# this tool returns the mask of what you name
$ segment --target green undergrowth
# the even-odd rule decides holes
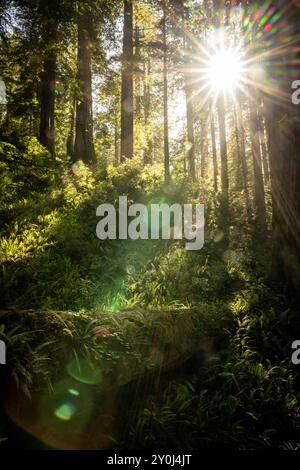
[[[66,309],[79,311],[97,308],[114,310],[126,306],[136,305],[153,307],[177,304],[191,305],[201,299],[214,299],[228,294],[234,281],[238,281],[241,276],[233,263],[214,254],[214,246],[220,241],[209,238],[210,230],[207,234],[207,244],[204,250],[197,252],[186,252],[183,242],[155,240],[125,240],[99,241],[96,236],[96,209],[99,204],[107,202],[118,204],[118,195],[124,193],[127,184],[128,200],[148,203],[155,202],[184,202],[193,200],[196,190],[192,183],[183,179],[166,188],[163,183],[160,168],[142,170],[137,164],[125,164],[119,168],[110,168],[106,179],[100,181],[84,166],[74,175],[66,168],[60,176],[59,184],[49,188],[48,200],[43,197],[37,201],[33,196],[23,209],[23,213],[7,224],[5,233],[0,238],[0,296],[2,308],[35,308]],[[10,207],[7,214],[14,210]]]
[[[0,318],[1,327],[0,336],[7,343],[8,367],[16,383],[26,395],[30,396],[30,385],[40,386],[47,384],[50,388],[52,383],[65,373],[64,369],[67,363],[75,359],[90,361],[105,376],[113,375],[116,388],[132,380],[136,376],[142,375],[152,368],[162,369],[181,362],[203,348],[208,339],[221,342],[225,340],[225,330],[230,327],[232,320],[229,309],[224,305],[215,305],[204,303],[193,309],[172,309],[156,311],[141,309],[128,309],[115,312],[90,312],[82,313],[51,311],[18,311],[4,312]],[[215,328],[218,320],[219,327]]]
[[[285,300],[261,284],[250,286],[237,294],[230,305],[234,323],[228,337],[228,343],[217,354],[212,350],[205,361],[193,362],[193,368],[181,377],[168,383],[160,397],[154,395],[150,397],[142,412],[137,414],[134,423],[126,435],[123,445],[129,441],[132,448],[142,447],[147,448],[206,449],[219,448],[236,450],[281,448],[280,449],[299,449],[300,441],[299,374],[296,367],[291,364],[291,345],[289,339],[300,334],[297,325],[298,311],[286,308]]]
[[[258,274],[253,271],[250,233],[238,221],[229,228],[230,246],[224,246],[223,233],[218,226],[218,197],[179,174],[168,187],[164,183],[161,165],[143,168],[135,161],[93,172],[81,164],[72,168],[61,160],[50,161],[49,156],[34,139],[28,139],[17,149],[10,144],[0,144],[1,185],[0,200],[2,223],[0,234],[0,309],[12,312],[0,316],[0,338],[6,341],[9,360],[9,377],[29,398],[36,389],[45,388],[50,393],[70,362],[89,364],[113,384],[124,412],[111,438],[117,448],[149,448],[204,449],[218,447],[245,449],[274,447],[286,449],[299,447],[299,378],[296,367],[292,367],[290,338],[300,337],[296,309],[282,296],[266,287]],[[129,202],[179,202],[205,202],[206,228],[204,249],[197,252],[187,252],[182,241],[139,240],[101,241],[96,238],[96,207],[103,203],[118,204],[118,196],[127,194]],[[141,388],[135,402],[127,406],[126,387]],[[151,387],[141,387],[149,372],[162,378]]]

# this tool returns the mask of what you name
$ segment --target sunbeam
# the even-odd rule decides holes
[[[219,94],[220,92],[233,94],[235,89],[245,80],[245,69],[242,56],[238,50],[223,47],[210,56],[206,67],[202,71],[203,75],[202,80],[207,81],[211,92]]]

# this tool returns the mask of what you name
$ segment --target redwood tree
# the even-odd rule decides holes
[[[93,135],[92,97],[92,68],[91,70],[93,34],[92,11],[89,6],[83,5],[78,2],[78,13],[77,17],[78,33],[77,73],[78,82],[77,87],[76,122],[74,153],[74,160],[82,160],[85,164],[90,164],[96,161],[94,146]]]
[[[273,209],[272,227],[273,243],[272,274],[278,282],[286,281],[288,285],[298,289],[300,285],[300,158],[299,150],[300,146],[300,107],[293,104],[291,98],[292,91],[291,86],[294,79],[293,70],[293,64],[298,62],[300,57],[300,41],[297,33],[300,20],[300,12],[293,2],[277,1],[273,6],[277,9],[290,7],[287,17],[290,32],[297,38],[290,47],[280,51],[280,55],[274,55],[270,49],[270,58],[268,64],[268,76],[272,83],[272,88],[265,93],[267,127],[269,134],[270,164],[270,174]],[[276,73],[279,67],[286,72],[280,75]],[[281,30],[276,38],[281,44]]]
[[[163,43],[163,104],[164,114],[163,118],[164,122],[164,160],[165,180],[168,181],[170,177],[170,162],[169,139],[169,128],[168,105],[168,82],[167,59],[167,40],[166,25],[167,19],[165,1],[163,4],[163,17],[162,21]]]
[[[44,50],[43,69],[41,75],[41,94],[40,117],[40,121],[39,140],[49,151],[53,156],[55,153],[55,86],[56,78],[57,56],[57,35],[58,23],[57,21],[55,7],[57,7],[57,3],[55,0],[51,5],[48,1],[48,9],[47,7],[48,16],[44,18],[42,31],[44,46]]]
[[[121,161],[128,159],[133,157],[134,147],[134,104],[133,81],[133,73],[134,69],[133,58],[133,7],[132,0],[124,0],[124,17],[123,40],[122,72],[121,83]]]

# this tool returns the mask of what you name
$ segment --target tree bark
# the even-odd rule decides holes
[[[280,59],[276,57],[276,70],[280,69],[287,73],[276,75],[271,65],[268,70],[268,77],[272,82],[272,93],[265,95],[266,122],[269,140],[270,173],[271,191],[273,207],[272,220],[272,237],[273,243],[272,266],[272,278],[278,282],[282,288],[283,283],[298,296],[300,284],[300,157],[299,149],[300,145],[300,107],[293,104],[291,97],[291,85],[294,79],[293,69],[290,65],[299,61],[300,55],[300,43],[297,33],[300,20],[300,14],[295,5],[293,13],[288,19],[290,32],[298,39],[292,46],[281,52]],[[285,7],[286,2],[278,1],[277,7]]]
[[[216,139],[215,130],[214,115],[213,110],[211,107],[210,118],[211,139],[212,147],[213,164],[214,184],[214,190],[216,194],[218,190],[218,167],[217,158]]]
[[[142,93],[141,89],[142,81],[144,74],[141,68],[142,64],[141,55],[141,49],[140,30],[137,26],[134,33],[135,38],[134,45],[135,52],[134,54],[135,76],[135,110],[136,108],[135,115],[137,120],[141,124],[142,112],[141,113],[142,106]]]
[[[205,178],[205,177],[207,173],[207,165],[208,149],[208,145],[207,124],[207,116],[206,117],[205,115],[201,121],[201,142],[200,146],[201,150],[201,159],[200,172],[201,178]]]
[[[299,191],[296,182],[300,180],[300,169],[299,154],[296,148],[300,144],[299,139],[299,128],[297,129],[298,124],[286,116],[284,110],[279,103],[276,104],[270,101],[268,104],[269,122],[268,128],[270,141],[270,174],[273,212],[272,213],[272,238],[273,242],[272,265],[272,270],[271,277],[275,280],[280,282],[285,281],[291,287],[293,286],[300,287],[300,242],[299,237],[300,229],[299,222],[300,218],[299,201]]]
[[[122,75],[121,82],[121,161],[125,161],[125,160],[133,157],[134,149],[134,109],[133,86],[133,7],[132,0],[124,0],[124,18],[123,41]]]
[[[252,151],[252,155],[254,175],[254,205],[255,217],[254,221],[255,225],[255,235],[259,238],[264,238],[266,231],[266,218],[265,195],[263,178],[262,167],[262,162],[260,150],[259,131],[258,117],[256,105],[251,96],[249,101],[250,109],[250,135]],[[255,94],[252,90],[252,96]]]
[[[152,129],[151,116],[151,67],[150,61],[148,58],[145,64],[144,88],[143,92],[144,96],[144,107],[145,125],[146,141],[146,145],[144,153],[144,164],[151,164],[153,159],[153,137],[151,129]]]
[[[235,187],[236,191],[242,191],[243,189],[242,167],[241,146],[239,131],[238,124],[238,119],[237,114],[236,105],[237,104],[233,103],[233,122],[234,132],[236,144],[236,150],[234,162],[235,168]]]
[[[196,176],[195,161],[195,149],[194,126],[194,113],[192,101],[192,93],[191,88],[188,82],[188,78],[185,72],[185,79],[186,109],[187,129],[187,133],[188,147],[187,154],[189,173],[192,179],[195,180]]]
[[[115,166],[118,166],[119,164],[119,126],[118,113],[116,109],[115,110],[114,129],[114,156]]]
[[[217,100],[217,111],[219,128],[220,142],[221,172],[221,190],[220,221],[220,226],[224,232],[225,244],[228,237],[229,215],[229,190],[228,167],[227,145],[226,134],[225,109],[225,101],[224,94],[220,93]],[[224,3],[220,0],[213,0],[212,8],[213,8],[214,27],[217,29],[222,27],[224,18]]]
[[[91,12],[86,10],[83,5],[79,5],[78,18],[78,46],[77,69],[77,77],[78,85],[76,111],[76,128],[74,152],[74,160],[81,160],[88,165],[96,162],[95,149],[94,151],[93,128],[92,103],[92,72],[91,68],[92,52],[91,47],[92,39],[91,35],[92,27]]]
[[[246,155],[246,149],[245,145],[246,141],[244,121],[243,116],[242,109],[242,105],[240,95],[239,93],[237,99],[238,100],[236,108],[238,129],[239,133],[240,154],[242,170],[243,184],[245,199],[245,204],[247,213],[248,221],[250,220],[251,216],[251,209],[249,193],[248,173],[248,169]]]
[[[46,23],[45,32],[45,42],[47,39],[47,44],[43,66],[43,71],[41,75],[41,98],[40,121],[39,141],[53,156],[55,153],[55,87],[56,77],[57,55],[56,49],[57,29],[57,21],[49,18]]]
[[[268,185],[270,177],[269,172],[269,166],[267,150],[266,136],[263,115],[259,113],[258,117],[259,129],[259,135],[261,151],[263,169],[264,183]]]
[[[167,59],[167,42],[166,23],[167,19],[166,14],[166,7],[164,2],[163,7],[163,19],[162,23],[163,35],[163,92],[164,124],[164,161],[165,179],[166,183],[170,178],[170,163],[169,140],[169,128],[168,105],[168,82]]]
[[[70,127],[69,134],[67,140],[67,154],[71,159],[72,162],[74,162],[74,144],[75,132],[74,134],[75,128],[75,118],[76,100],[75,93],[73,98],[71,106],[70,119]]]
[[[186,101],[187,136],[188,143],[187,158],[188,162],[189,174],[194,181],[196,177],[195,158],[195,146],[194,125],[195,115],[194,117],[193,94],[193,86],[191,73],[189,72],[190,66],[190,55],[189,40],[183,28],[183,37],[184,59],[184,85]],[[181,1],[180,5],[182,16],[184,23],[187,19],[187,14],[184,7],[184,3],[185,2]]]
[[[229,218],[229,189],[228,168],[227,145],[226,134],[225,111],[224,95],[220,94],[218,98],[217,105],[218,119],[219,123],[220,141],[221,170],[221,204],[220,219],[220,223],[226,236],[228,230]]]

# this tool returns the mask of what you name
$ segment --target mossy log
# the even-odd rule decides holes
[[[228,322],[228,312],[217,312],[207,304],[203,304],[202,309],[178,309],[153,311],[138,309],[129,309],[116,312],[74,312],[43,310],[14,310],[0,311],[0,323],[3,338],[7,346],[7,359],[4,401],[6,412],[15,423],[51,447],[62,449],[101,449],[109,447],[120,417],[120,395],[129,383],[132,396],[126,395],[127,403],[121,405],[130,408],[139,393],[146,393],[154,389],[158,390],[165,375],[181,366],[191,357],[200,353],[204,355],[213,353],[215,334],[224,330]],[[218,329],[214,324],[218,315]]]

